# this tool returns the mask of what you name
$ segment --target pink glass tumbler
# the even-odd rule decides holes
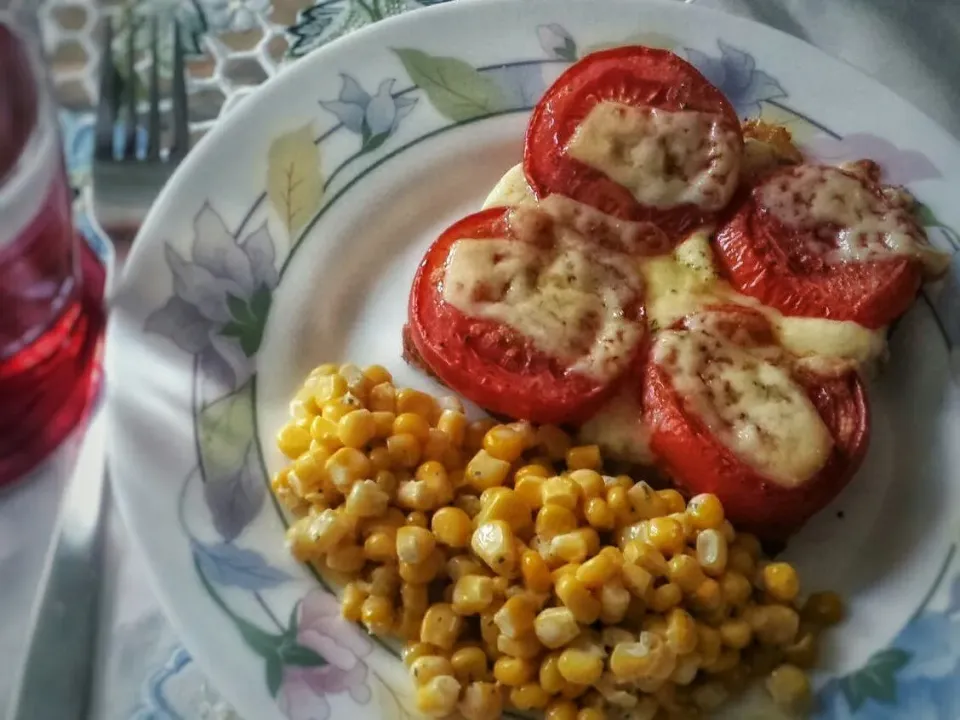
[[[71,193],[66,177],[53,102],[45,84],[39,62],[26,41],[0,17],[0,488],[25,474],[50,453],[83,418],[95,394],[99,373],[99,355],[104,320],[103,301],[104,272],[102,265],[74,229],[71,214]]]

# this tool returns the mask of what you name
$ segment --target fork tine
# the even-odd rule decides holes
[[[112,160],[114,155],[114,131],[119,105],[119,90],[118,75],[113,61],[112,48],[114,37],[112,22],[110,16],[104,16],[103,41],[99,85],[99,94],[95,130],[95,156],[102,160]]]
[[[173,75],[172,80],[173,130],[173,141],[169,156],[177,160],[182,159],[189,149],[190,140],[189,135],[187,98],[184,61],[184,52],[181,40],[181,30],[178,22],[174,21]]]
[[[156,17],[151,20],[150,33],[150,58],[149,97],[149,108],[147,138],[148,143],[146,156],[147,160],[157,160],[160,156],[160,124],[159,73],[158,68],[160,61],[158,50],[158,25]]]
[[[137,103],[137,76],[135,66],[135,37],[137,29],[131,12],[127,37],[125,61],[126,77],[125,97],[126,101],[125,138],[123,156],[127,159],[136,159]]]

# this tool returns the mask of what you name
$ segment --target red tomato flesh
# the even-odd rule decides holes
[[[471,215],[449,227],[429,249],[416,274],[409,299],[407,335],[422,363],[450,388],[494,414],[543,423],[579,422],[591,416],[617,387],[619,377],[601,380],[571,369],[571,364],[541,351],[523,334],[511,327],[491,319],[468,316],[444,300],[442,288],[446,262],[456,241],[482,242],[487,239],[516,237],[510,225],[510,209],[494,208]],[[627,318],[644,328],[644,310],[640,295],[627,308]],[[644,343],[642,334],[628,361],[624,363],[625,373],[636,366],[637,359],[642,356]]]
[[[766,477],[738,457],[714,435],[700,417],[687,409],[683,399],[674,388],[666,371],[651,359],[644,368],[643,408],[644,418],[651,430],[651,445],[660,466],[684,492],[691,494],[713,493],[722,501],[728,519],[739,529],[750,531],[767,540],[783,540],[802,526],[808,519],[831,501],[847,484],[860,466],[867,448],[869,436],[869,416],[866,393],[859,375],[853,371],[830,377],[814,375],[808,371],[794,373],[794,377],[805,390],[833,439],[833,449],[823,467],[811,478],[796,487],[786,487]],[[747,311],[746,319],[747,335],[760,339],[758,314]],[[747,337],[740,332],[736,339]]]
[[[919,262],[908,256],[893,256],[873,260],[830,264],[813,248],[830,246],[842,228],[826,225],[810,228],[787,227],[762,206],[760,196],[762,187],[794,172],[794,168],[786,168],[769,176],[746,196],[732,217],[716,236],[715,245],[721,270],[739,292],[749,295],[789,316],[803,316],[855,322],[872,329],[883,327],[905,312],[914,300],[923,279]],[[866,190],[881,198],[881,186],[861,177],[861,182]],[[922,236],[922,229],[917,225],[916,232]]]
[[[565,150],[568,141],[593,107],[604,101],[671,111],[690,110],[716,114],[742,139],[739,122],[734,109],[722,94],[691,65],[669,51],[638,46],[633,46],[592,53],[563,73],[547,91],[533,111],[525,139],[524,168],[528,183],[539,198],[555,193],[565,195],[621,219],[652,222],[663,230],[675,241],[715,218],[715,214],[706,212],[691,203],[667,209],[644,206],[624,187],[597,170],[570,157]]]

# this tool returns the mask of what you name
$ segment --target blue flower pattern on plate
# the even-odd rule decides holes
[[[392,89],[396,81],[392,78],[384,79],[378,87],[376,94],[372,95],[365,91],[354,78],[345,73],[341,73],[342,85],[337,101],[320,101],[320,105],[326,110],[336,116],[349,131],[361,136],[361,152],[368,152],[378,148],[396,129],[403,118],[410,113],[417,102],[416,98],[393,94]]]
[[[719,57],[710,56],[696,49],[684,48],[688,61],[696,67],[709,81],[721,90],[741,117],[760,113],[761,102],[785,98],[787,94],[778,81],[764,71],[756,69],[756,62],[752,55],[730,45],[722,40],[718,40]]]

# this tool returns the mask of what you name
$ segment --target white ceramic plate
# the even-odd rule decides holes
[[[638,42],[668,47],[688,58],[729,96],[739,113],[785,121],[811,153],[832,161],[871,156],[884,166],[889,181],[906,184],[924,203],[931,237],[945,247],[959,247],[960,209],[948,191],[950,174],[960,166],[960,148],[939,127],[876,83],[787,35],[732,17],[677,4],[559,0],[487,0],[454,3],[407,15],[357,32],[310,55],[245,101],[193,152],[157,202],[135,246],[116,297],[108,341],[112,476],[129,527],[154,575],[160,596],[188,648],[245,718],[321,719],[346,710],[361,719],[406,715],[408,683],[397,659],[361,632],[337,619],[336,602],[311,573],[291,560],[283,546],[284,517],[269,494],[266,477],[281,464],[271,438],[285,418],[287,401],[309,367],[326,360],[385,363],[404,382],[434,390],[429,381],[402,364],[400,335],[410,281],[423,250],[449,222],[475,209],[500,175],[519,159],[527,113],[542,91],[571,61],[600,46]],[[960,400],[951,373],[951,349],[960,339],[960,258],[944,283],[930,288],[892,334],[890,363],[873,386],[875,431],[869,459],[853,484],[793,541],[789,550],[813,588],[834,587],[849,597],[851,617],[832,637],[827,671],[818,677],[820,718],[957,718],[960,713],[960,571],[954,558],[960,503]]]

